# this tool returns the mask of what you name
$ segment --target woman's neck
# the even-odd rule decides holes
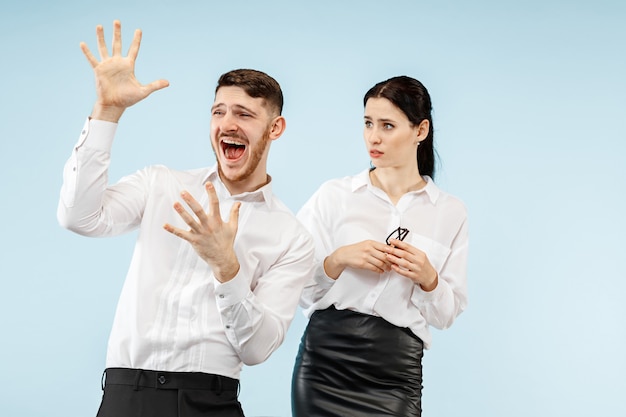
[[[426,181],[421,176],[416,166],[414,169],[405,170],[390,168],[377,168],[369,172],[370,178],[372,184],[386,193],[395,205],[405,193],[416,191],[422,188],[426,185]]]

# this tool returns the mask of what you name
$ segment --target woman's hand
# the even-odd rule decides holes
[[[324,260],[324,269],[327,275],[333,279],[337,279],[344,269],[348,267],[382,273],[390,270],[390,264],[387,259],[387,256],[384,250],[387,245],[373,240],[368,240],[357,243],[341,247],[336,250]]]
[[[385,245],[386,260],[391,264],[391,269],[401,275],[410,279],[416,284],[420,285],[423,290],[428,292],[433,290],[437,287],[438,279],[438,274],[430,262],[426,254],[422,251],[405,242],[395,239],[389,239],[389,245]]]

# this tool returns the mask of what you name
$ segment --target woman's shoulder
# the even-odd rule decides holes
[[[335,211],[337,207],[350,198],[355,188],[355,181],[358,181],[358,175],[348,175],[350,176],[338,177],[324,180],[312,194],[302,208],[318,212],[330,210]]]
[[[318,189],[318,192],[331,192],[354,191],[354,189],[367,185],[367,171],[363,171],[356,174],[343,176],[330,179],[326,180],[322,183]]]
[[[437,206],[446,211],[450,213],[456,214],[463,217],[467,217],[467,207],[462,199],[444,190],[438,189]]]

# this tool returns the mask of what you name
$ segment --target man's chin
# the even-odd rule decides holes
[[[242,181],[246,177],[246,173],[244,167],[233,167],[219,163],[218,165],[218,169],[221,177],[223,181],[227,181],[234,182]]]

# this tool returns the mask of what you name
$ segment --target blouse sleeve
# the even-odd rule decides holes
[[[464,214],[457,232],[452,241],[449,254],[438,270],[438,286],[430,292],[423,291],[419,285],[415,285],[411,299],[412,303],[418,308],[428,324],[439,329],[445,329],[451,326],[455,319],[467,307],[467,272],[468,246],[468,231],[467,218]]]
[[[318,190],[300,210],[297,215],[298,219],[311,234],[313,237],[315,247],[314,266],[314,272],[311,279],[306,283],[300,301],[300,306],[305,309],[321,299],[333,285],[335,281],[326,275],[323,264],[326,257],[332,252],[331,235],[330,230],[332,227],[326,219],[325,221],[324,208],[322,205],[321,190]]]

